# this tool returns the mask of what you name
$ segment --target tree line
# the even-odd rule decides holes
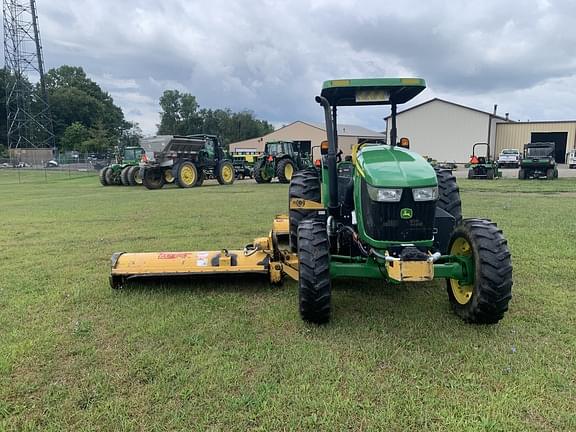
[[[121,108],[114,103],[113,98],[94,81],[88,77],[82,67],[65,65],[49,70],[44,77],[50,106],[56,145],[61,152],[73,150],[83,152],[106,153],[111,151],[117,146],[136,145],[143,134],[138,123],[127,121]],[[176,90],[166,90],[160,98],[160,122],[157,126],[157,134],[185,135],[201,133],[219,135],[225,144],[246,139],[254,138],[273,131],[272,125],[266,121],[257,119],[252,111],[234,112],[228,108],[220,109],[211,109],[201,108],[194,95]],[[5,156],[7,148],[7,119],[5,90],[14,76],[4,67],[0,72],[0,157]],[[33,101],[35,92],[39,92],[39,86],[26,82],[25,90]]]

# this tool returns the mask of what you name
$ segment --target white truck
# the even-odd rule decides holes
[[[572,169],[576,168],[576,149],[573,149],[568,153],[567,158],[567,163],[569,168]]]
[[[503,149],[500,154],[497,160],[499,167],[506,167],[517,168],[520,166],[521,156],[520,150],[516,149]]]

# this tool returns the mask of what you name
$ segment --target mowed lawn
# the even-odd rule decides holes
[[[351,280],[333,282],[334,320],[321,328],[303,323],[297,313],[297,285],[289,280],[280,289],[257,277],[146,283],[115,292],[108,287],[109,257],[114,252],[238,248],[269,231],[274,215],[287,210],[287,186],[239,182],[229,187],[210,185],[188,190],[173,188],[153,192],[141,188],[101,187],[95,177],[67,178],[28,174],[23,184],[8,184],[13,171],[0,171],[0,430],[115,430],[275,431],[280,430],[374,431],[424,430],[541,431],[576,430],[576,179],[553,181],[460,181],[465,217],[488,217],[499,223],[509,241],[514,267],[513,299],[505,319],[496,326],[465,325],[450,311],[444,281],[399,287],[377,281]]]

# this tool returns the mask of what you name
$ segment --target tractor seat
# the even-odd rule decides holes
[[[485,164],[486,162],[486,158],[484,157],[479,157],[478,159],[480,164]]]
[[[338,176],[338,200],[343,206],[345,210],[350,211],[354,210],[354,200],[353,196],[354,186],[354,181],[353,177],[347,176]]]

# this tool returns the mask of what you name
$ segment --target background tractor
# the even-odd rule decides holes
[[[139,167],[140,159],[144,151],[141,147],[125,147],[123,150],[116,153],[116,163],[102,168],[99,172],[99,178],[100,182],[103,186],[116,185],[134,186],[143,184],[139,171]]]
[[[231,155],[237,179],[243,179],[247,177],[253,178],[253,173],[254,165],[256,161],[260,155],[260,153],[231,153]]]
[[[213,175],[221,185],[229,185],[233,183],[235,178],[235,173],[233,165],[216,136],[199,134],[199,135],[180,136],[162,135],[141,140],[141,144],[145,151],[140,164],[140,173],[145,187],[149,189],[159,189],[168,183],[175,183],[182,188],[188,188],[202,185],[205,178]]]
[[[306,321],[320,324],[329,321],[332,311],[332,279],[344,278],[361,289],[366,278],[379,279],[393,285],[425,282],[440,278],[446,281],[448,297],[454,311],[466,322],[488,324],[499,322],[507,310],[512,288],[512,267],[506,239],[494,223],[486,219],[463,219],[459,191],[455,178],[449,170],[434,169],[423,157],[397,144],[396,107],[412,99],[425,88],[425,80],[414,78],[327,80],[316,101],[323,107],[328,141],[322,142],[320,168],[311,167],[294,173],[289,189],[289,215],[276,215],[269,236],[256,239],[241,250],[222,249],[213,251],[181,252],[113,253],[110,280],[112,288],[121,288],[131,278],[201,275],[254,273],[268,275],[271,283],[279,284],[286,275],[298,281],[300,315]],[[338,161],[337,111],[342,106],[391,105],[389,145],[367,142],[353,146],[351,160]],[[409,143],[404,137],[400,142]]]
[[[520,169],[518,173],[518,179],[543,178],[550,180],[558,178],[558,171],[557,164],[555,160],[555,142],[538,142],[536,143],[529,143],[524,145],[523,157],[520,163]]]
[[[294,142],[288,141],[278,141],[274,142],[269,142],[265,144],[264,152],[258,159],[254,165],[254,177],[258,183],[270,183],[274,177],[277,177],[280,183],[289,183],[294,173],[295,172],[311,166],[312,164],[310,154],[301,152],[299,147]]]
[[[486,179],[491,180],[502,176],[497,162],[491,158],[490,147],[488,143],[475,143],[473,146],[473,151],[468,167],[468,179]],[[485,147],[485,152],[479,154],[478,147]]]

